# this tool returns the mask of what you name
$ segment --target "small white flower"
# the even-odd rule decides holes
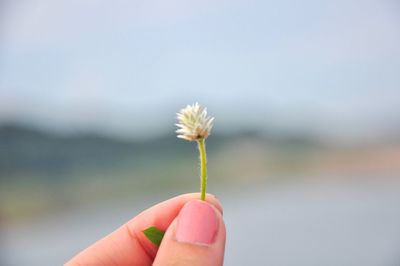
[[[178,124],[175,125],[179,128],[176,132],[178,134],[177,137],[191,141],[203,139],[207,138],[212,128],[214,119],[213,117],[207,116],[207,112],[206,108],[202,107],[197,103],[190,105],[188,105],[177,114]]]

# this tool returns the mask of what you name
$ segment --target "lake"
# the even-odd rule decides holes
[[[224,216],[228,233],[226,250],[225,265],[264,265],[283,266],[296,265],[353,266],[357,265],[370,266],[400,265],[400,186],[396,184],[304,184],[292,184],[286,184],[250,186],[240,189],[225,190],[217,194],[224,206]],[[114,202],[97,208],[87,207],[40,218],[24,223],[6,225],[1,228],[1,265],[60,265],[80,250],[114,229],[147,207],[161,200],[161,198],[153,198],[136,202]]]

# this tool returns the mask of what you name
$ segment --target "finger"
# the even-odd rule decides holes
[[[65,265],[151,265],[157,252],[157,247],[146,238],[142,231],[151,226],[155,226],[160,229],[165,231],[178,214],[181,208],[188,202],[200,197],[200,193],[191,193],[178,196],[158,204],[144,211],[109,235],[95,243],[72,259]],[[212,195],[208,194],[206,199],[222,213],[222,207],[218,200]]]
[[[177,266],[184,265],[198,266],[202,265],[213,266],[218,266],[223,265],[226,233],[224,224],[221,213],[212,205],[206,202],[195,200],[187,203],[181,210],[178,216],[169,227],[162,241],[153,265],[157,266],[166,265],[173,265]]]

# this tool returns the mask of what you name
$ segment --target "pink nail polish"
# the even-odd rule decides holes
[[[182,208],[179,214],[178,219],[176,233],[176,237],[177,241],[190,243],[197,244],[211,244],[215,241],[215,237],[217,233],[218,227],[218,220],[215,212],[213,208],[208,203],[200,201],[190,201]]]

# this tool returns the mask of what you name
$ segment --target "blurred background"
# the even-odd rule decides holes
[[[214,130],[207,142],[209,162],[209,190],[222,200],[228,233],[225,265],[400,265],[400,4],[394,0],[284,1],[184,1],[180,0],[122,1],[61,0],[57,1],[4,0],[0,5],[0,265],[60,265],[82,249],[151,205],[175,195],[199,190],[196,144],[178,140],[175,136],[175,114],[180,108],[197,101],[216,117]]]

